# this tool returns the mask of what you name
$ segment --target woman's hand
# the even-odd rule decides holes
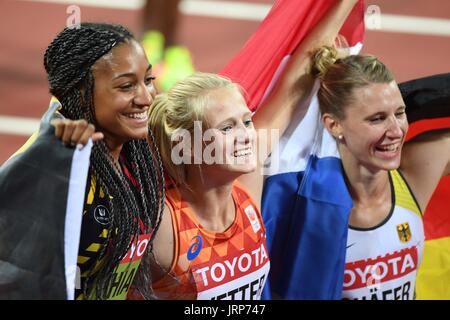
[[[55,136],[61,140],[64,144],[77,147],[77,149],[82,149],[87,143],[90,137],[93,142],[103,139],[104,135],[100,132],[95,132],[95,128],[93,124],[90,124],[85,120],[56,119],[51,121],[51,123],[55,128]]]

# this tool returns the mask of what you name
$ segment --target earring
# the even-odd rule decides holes
[[[338,137],[338,140],[342,140],[343,139],[343,135],[341,133]]]

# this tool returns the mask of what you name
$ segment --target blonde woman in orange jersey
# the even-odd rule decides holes
[[[306,80],[294,96],[292,87],[299,78],[309,74],[310,53],[324,44],[332,44],[339,30],[356,1],[337,1],[336,5],[329,11],[297,49],[276,87],[259,111],[253,117],[248,108],[238,85],[225,78],[212,74],[197,73],[179,82],[166,93],[157,96],[149,112],[149,124],[159,146],[166,172],[171,182],[166,187],[166,205],[162,221],[154,241],[153,254],[152,287],[157,298],[164,299],[227,299],[240,300],[259,299],[270,267],[265,240],[265,230],[260,213],[260,203],[263,180],[261,166],[264,159],[257,161],[256,146],[271,151],[271,144],[262,135],[258,136],[256,129],[279,130],[280,136],[287,126],[292,112],[298,101],[308,95],[312,82]],[[128,298],[139,299],[140,293],[134,290]]]

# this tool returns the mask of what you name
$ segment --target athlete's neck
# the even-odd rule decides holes
[[[233,180],[223,182],[219,182],[206,177],[201,177],[189,170],[186,179],[189,189],[181,186],[180,190],[183,200],[187,201],[202,226],[211,231],[221,232],[227,229],[234,221],[236,208],[232,196]]]

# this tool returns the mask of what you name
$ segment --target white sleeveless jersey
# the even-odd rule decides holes
[[[422,259],[424,244],[424,234],[422,216],[418,205],[404,178],[396,169],[390,172],[390,182],[392,193],[392,208],[387,218],[378,226],[368,229],[362,229],[350,227],[348,235],[343,290],[343,299],[386,300],[403,300],[415,298],[415,284],[417,271]]]

